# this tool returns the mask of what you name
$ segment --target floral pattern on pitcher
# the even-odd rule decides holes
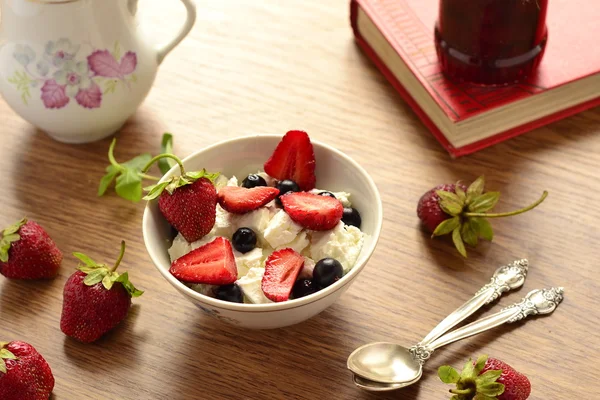
[[[93,109],[101,107],[104,96],[114,93],[120,85],[128,91],[136,80],[137,56],[135,52],[129,51],[122,53],[119,41],[115,42],[112,51],[95,49],[85,57],[80,56],[80,45],[73,45],[69,39],[62,38],[56,41],[49,41],[46,45],[43,53],[38,59],[34,50],[29,45],[17,45],[13,54],[14,59],[24,68],[16,71],[8,80],[20,92],[23,103],[27,105],[32,97],[31,90],[40,87],[40,97],[45,107],[49,109],[60,109],[66,107],[73,98],[79,106],[89,109]]]

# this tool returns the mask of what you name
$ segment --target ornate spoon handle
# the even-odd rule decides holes
[[[530,315],[547,314],[552,313],[564,298],[564,289],[561,287],[553,287],[555,288],[538,289],[530,292],[519,302],[503,309],[499,312],[476,321],[441,337],[425,347],[430,353],[438,348],[451,343],[480,333],[506,323],[510,323],[521,320]]]
[[[489,283],[484,286],[469,300],[452,313],[437,325],[419,344],[421,346],[426,346],[470,316],[484,305],[488,304],[496,300],[505,292],[521,287],[525,280],[528,270],[528,261],[525,259],[520,259],[499,268],[495,272]]]

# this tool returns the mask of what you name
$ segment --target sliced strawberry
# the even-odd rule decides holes
[[[328,196],[322,196],[311,193],[303,192],[289,193],[279,197],[285,210],[292,220],[305,228],[317,231],[321,231],[333,229],[340,221],[343,215],[343,204],[338,200]]]
[[[288,300],[292,289],[303,266],[305,260],[302,255],[290,248],[286,248],[272,253],[267,259],[265,263],[265,271],[262,280],[261,287],[266,297],[275,302],[280,302]]]
[[[170,271],[178,280],[188,283],[203,284],[222,285],[231,284],[235,282],[237,278],[237,269],[231,243],[226,239],[222,237],[218,237],[209,243],[192,251],[173,262]]]
[[[315,157],[313,147],[309,137],[307,133],[302,131],[289,131],[283,138],[268,161],[264,165],[265,172],[271,176],[279,180],[283,180],[288,179],[296,182],[303,191],[308,191],[314,189],[316,181],[315,172]]]
[[[280,192],[277,188],[261,186],[252,188],[248,188],[232,186],[225,186],[218,191],[218,201],[222,208],[231,213],[242,214],[255,210],[265,205],[276,198]]]

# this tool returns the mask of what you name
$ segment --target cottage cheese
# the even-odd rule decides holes
[[[234,249],[234,254],[236,262],[238,274],[238,279],[244,276],[248,273],[250,269],[264,267],[264,263],[263,250],[257,247],[250,251],[246,253],[241,253]]]
[[[299,234],[302,231],[302,227],[294,222],[282,208],[273,217],[264,231],[264,238],[272,248],[279,248],[292,242]]]
[[[264,234],[272,218],[277,211],[273,209],[273,210],[266,207],[262,207],[258,209],[244,214],[236,216],[228,221],[235,225],[231,234],[233,235],[237,229],[244,227],[252,229],[256,233],[258,241],[261,245],[267,245],[268,243],[265,238]]]
[[[335,228],[329,231],[317,232],[313,232],[310,245],[310,255],[313,260],[319,260],[328,257],[338,260],[342,265],[345,274],[354,266],[362,248],[364,239],[364,234],[357,228],[353,226],[347,226],[341,221]]]
[[[251,303],[258,304],[271,303],[272,301],[267,298],[262,290],[262,278],[264,274],[265,270],[264,268],[251,268],[245,276],[235,282],[240,288],[244,294],[245,298]]]
[[[186,241],[184,237],[179,233],[173,241],[172,245],[168,250],[171,260],[174,261],[179,258],[188,253],[192,250],[190,243]]]

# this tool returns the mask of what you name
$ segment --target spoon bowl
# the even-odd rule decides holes
[[[354,384],[359,388],[367,391],[376,392],[383,392],[396,390],[410,385],[416,382],[416,381],[408,383],[397,384],[382,383],[366,379],[358,375],[354,374],[353,379]]]
[[[376,342],[362,346],[354,351],[348,358],[347,367],[359,377],[379,383],[389,384],[402,382],[405,386],[419,380],[422,374],[422,365],[413,357],[408,349],[395,343],[385,342]]]

